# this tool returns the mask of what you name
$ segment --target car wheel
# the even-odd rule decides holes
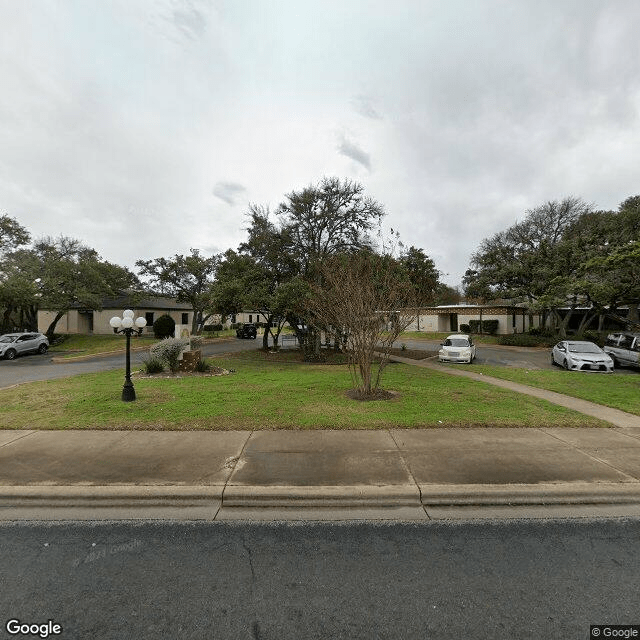
[[[555,359],[552,353],[551,355],[551,365],[553,366],[557,366],[556,360]]]
[[[43,354],[45,354],[46,353],[48,349],[47,345],[43,343],[38,348],[38,353]]]
[[[16,350],[12,349],[10,349],[5,352],[5,358],[8,360],[13,360],[15,359],[17,354]]]

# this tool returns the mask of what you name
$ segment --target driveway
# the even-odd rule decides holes
[[[97,357],[81,361],[71,361],[67,363],[52,363],[53,353],[43,355],[30,355],[19,357],[12,361],[0,360],[0,389],[9,387],[20,383],[62,378],[75,375],[100,372],[125,368],[125,357],[124,353],[118,355]],[[203,345],[202,351],[204,356],[211,356],[240,351],[254,349],[262,345],[253,340],[226,340],[222,342]],[[139,367],[148,354],[147,350],[131,352],[131,359],[132,368]]]

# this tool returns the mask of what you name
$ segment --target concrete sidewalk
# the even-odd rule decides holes
[[[613,428],[452,428],[417,430],[167,432],[155,431],[0,431],[0,520],[31,519],[133,518],[240,519],[414,519],[535,515],[640,515],[640,426]]]

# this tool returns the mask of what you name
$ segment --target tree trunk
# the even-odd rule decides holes
[[[63,311],[58,311],[54,319],[51,323],[47,329],[45,333],[50,342],[53,341],[54,334],[56,326],[59,321],[65,314],[68,310],[61,310]]]

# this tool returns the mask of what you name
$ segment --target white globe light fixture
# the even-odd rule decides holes
[[[141,316],[134,320],[134,312],[128,309],[123,312],[123,318],[115,316],[111,318],[109,323],[116,334],[124,334],[126,337],[126,365],[125,382],[123,387],[122,396],[122,401],[132,401],[136,399],[135,390],[131,380],[130,367],[130,339],[132,335],[141,335],[143,330],[147,323],[145,318]]]

